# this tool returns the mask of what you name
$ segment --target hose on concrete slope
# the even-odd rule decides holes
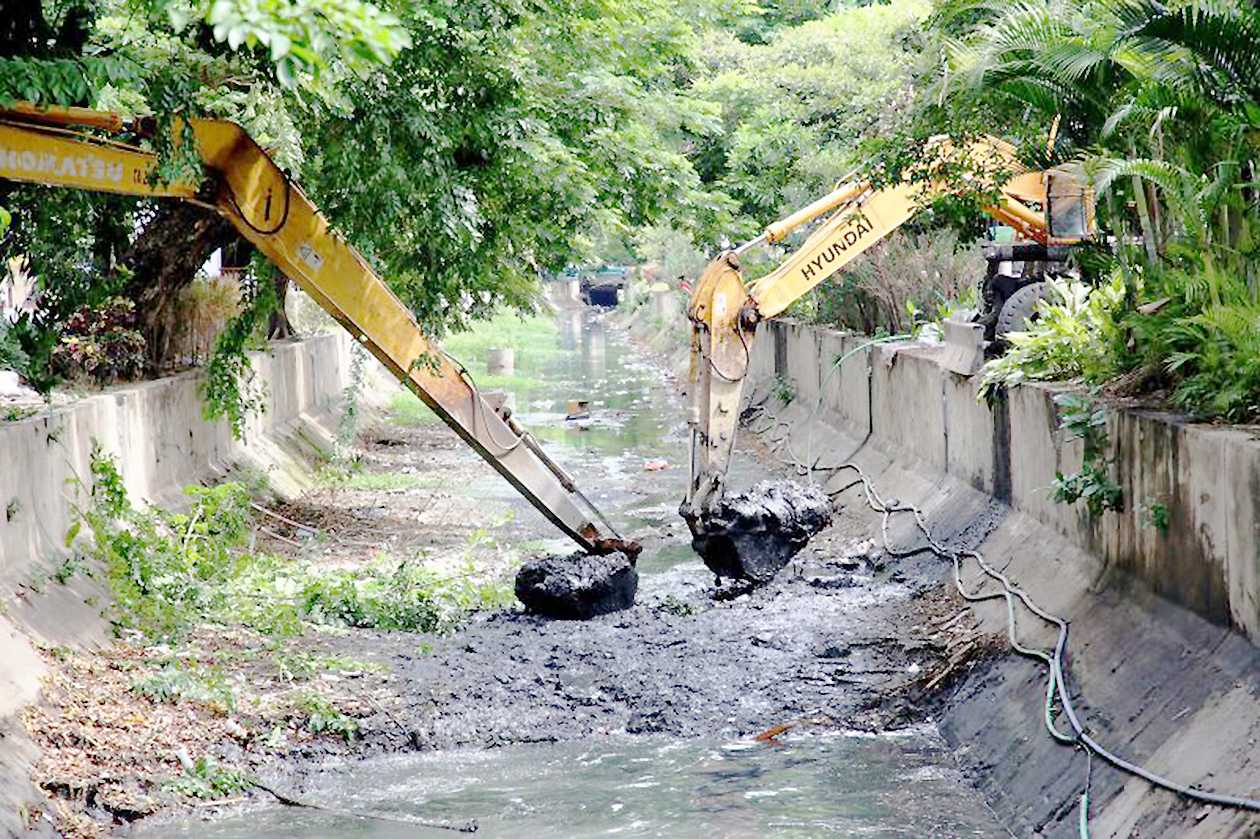
[[[848,469],[857,475],[857,481],[829,494],[834,496],[859,482],[863,487],[868,506],[881,515],[881,535],[885,549],[891,556],[904,557],[920,552],[919,547],[897,548],[891,542],[887,531],[892,517],[899,513],[910,513],[930,549],[939,557],[952,561],[957,591],[966,600],[972,603],[1004,597],[1007,608],[1008,641],[1018,654],[1039,661],[1047,667],[1047,681],[1043,723],[1055,742],[1083,749],[1087,757],[1086,777],[1080,800],[1079,830],[1083,839],[1088,837],[1089,790],[1092,777],[1092,756],[1096,755],[1120,770],[1158,787],[1199,802],[1260,812],[1260,800],[1199,789],[1161,776],[1110,751],[1087,733],[1072,703],[1067,684],[1064,661],[1068,640],[1069,626],[1066,620],[1041,608],[1021,589],[987,563],[981,554],[972,550],[951,550],[934,538],[919,508],[908,504],[889,504],[880,496],[862,468],[852,461],[832,466],[823,466],[798,459],[791,446],[791,429],[787,422],[772,419],[772,425],[756,433],[763,433],[773,427],[787,427],[787,433],[770,443],[782,442],[788,457],[784,460],[800,475],[812,478],[815,473],[826,472],[829,478]],[[1058,637],[1053,652],[1028,647],[1020,642],[1017,631],[1016,599],[1035,616],[1058,629]],[[812,453],[813,426],[831,376],[846,358],[872,345],[905,337],[893,336],[868,342],[838,357],[820,386],[818,400],[807,419],[807,451]],[[967,559],[973,559],[982,572],[1001,586],[1001,591],[984,594],[968,591],[962,581],[962,564]],[[1058,729],[1054,720],[1054,704],[1056,697],[1074,733],[1068,734]]]

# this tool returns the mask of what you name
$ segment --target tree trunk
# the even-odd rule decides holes
[[[295,333],[287,316],[285,306],[289,280],[277,269],[274,278],[276,306],[270,315],[267,334],[268,339],[282,340],[294,337]]]
[[[160,203],[155,214],[120,260],[133,273],[123,293],[135,303],[140,329],[146,341],[149,367],[156,372],[168,362],[168,355],[176,327],[176,302],[179,292],[189,285],[214,251],[231,243],[238,234],[227,220],[207,209],[189,203],[172,201]]]

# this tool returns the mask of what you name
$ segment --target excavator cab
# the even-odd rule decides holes
[[[1093,195],[1087,184],[1079,178],[1074,170],[1067,167],[1058,167],[1046,171],[1045,204],[1049,244],[1071,245],[1092,239],[1096,233]]]

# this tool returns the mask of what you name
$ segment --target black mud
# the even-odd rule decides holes
[[[765,480],[745,492],[726,497],[710,512],[688,519],[694,549],[717,576],[763,584],[772,578],[818,533],[831,523],[833,510],[830,499],[820,487],[787,480]]]
[[[363,722],[368,743],[386,751],[570,740],[616,732],[703,736],[749,736],[779,726],[877,730],[918,720],[920,713],[906,699],[942,662],[945,646],[930,630],[935,615],[956,613],[960,604],[935,600],[939,587],[925,577],[919,584],[883,567],[883,557],[865,541],[830,533],[800,555],[791,566],[765,585],[730,600],[716,599],[712,579],[699,563],[645,576],[636,605],[582,622],[549,620],[515,611],[477,617],[454,636],[436,639],[427,654],[417,654],[414,646],[396,651],[391,662],[401,705]],[[923,618],[907,622],[907,611],[918,611]]]
[[[582,620],[626,609],[633,605],[638,586],[638,575],[633,558],[620,553],[603,556],[588,555],[579,551],[567,556],[546,556],[526,562],[518,572],[515,582],[515,595],[529,613],[556,619]]]

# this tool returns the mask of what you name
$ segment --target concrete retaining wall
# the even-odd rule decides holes
[[[756,400],[776,392],[774,377],[786,379],[797,395],[786,407],[770,398],[764,406],[789,428],[795,457],[859,464],[882,495],[919,508],[935,537],[951,547],[978,550],[1044,608],[1069,620],[1068,676],[1075,705],[1091,735],[1123,757],[1179,782],[1213,791],[1260,798],[1260,654],[1256,601],[1256,497],[1260,443],[1244,431],[1187,424],[1178,417],[1139,411],[1113,410],[1108,425],[1115,456],[1114,476],[1124,488],[1131,509],[1092,522],[1084,511],[1051,502],[1046,489],[1055,471],[1079,468],[1082,447],[1058,430],[1052,387],[1022,386],[993,408],[975,401],[975,383],[940,369],[933,350],[913,343],[862,348],[867,340],[787,322],[771,322],[755,343],[750,392]],[[1076,837],[1086,760],[1081,750],[1057,744],[1044,730],[1045,667],[1019,655],[994,653],[963,664],[943,691],[931,698],[931,713],[967,776],[979,787],[1012,836]],[[1260,814],[1188,802],[1094,759],[1089,832],[1096,837],[1185,837],[1192,839],[1260,836]],[[935,576],[948,591],[954,585],[951,565],[923,550],[891,561],[882,573]],[[881,525],[845,472],[827,477],[845,517],[863,518],[874,535]],[[983,631],[1005,650],[1007,611],[1000,598],[968,605]],[[1057,635],[1021,608],[1016,626],[1021,642],[1050,650]],[[1132,499],[1167,505],[1171,522],[1166,536],[1144,522]],[[890,524],[889,541],[903,547],[923,543],[907,516]],[[969,561],[962,576],[969,591],[994,591]],[[835,358],[854,353],[833,371]]]
[[[258,383],[264,388],[266,411],[250,418],[242,440],[234,440],[226,423],[204,421],[197,373],[112,388],[21,421],[0,424],[0,835],[10,828],[18,803],[33,797],[26,780],[34,751],[13,713],[36,699],[44,669],[34,646],[73,643],[92,645],[103,641],[109,629],[101,613],[108,596],[103,581],[79,572],[62,583],[50,578],[66,557],[65,534],[73,519],[73,503],[84,503],[94,442],[115,456],[133,501],[178,502],[184,486],[245,466],[261,472],[279,494],[293,493],[309,481],[309,462],[315,449],[330,450],[341,413],[342,393],[350,381],[351,340],[342,333],[277,344],[252,357]]]
[[[1002,500],[1101,560],[1103,574],[1119,569],[1133,575],[1159,594],[1217,623],[1229,624],[1260,645],[1260,441],[1255,430],[1193,424],[1174,414],[1116,407],[1108,411],[1112,477],[1124,490],[1125,510],[1091,518],[1082,505],[1070,506],[1054,502],[1048,489],[1057,471],[1072,473],[1081,467],[1083,445],[1060,429],[1054,397],[1064,386],[1032,384],[1014,388],[1005,399],[991,406],[976,400],[977,379],[960,378],[936,363],[941,348],[909,343],[863,346],[869,339],[786,321],[767,323],[754,346],[750,381],[763,384],[776,377],[787,380],[803,403],[812,407],[823,390],[823,408],[841,430],[903,462],[925,467]],[[1168,512],[1167,532],[1154,527],[1151,510],[1161,506]]]

